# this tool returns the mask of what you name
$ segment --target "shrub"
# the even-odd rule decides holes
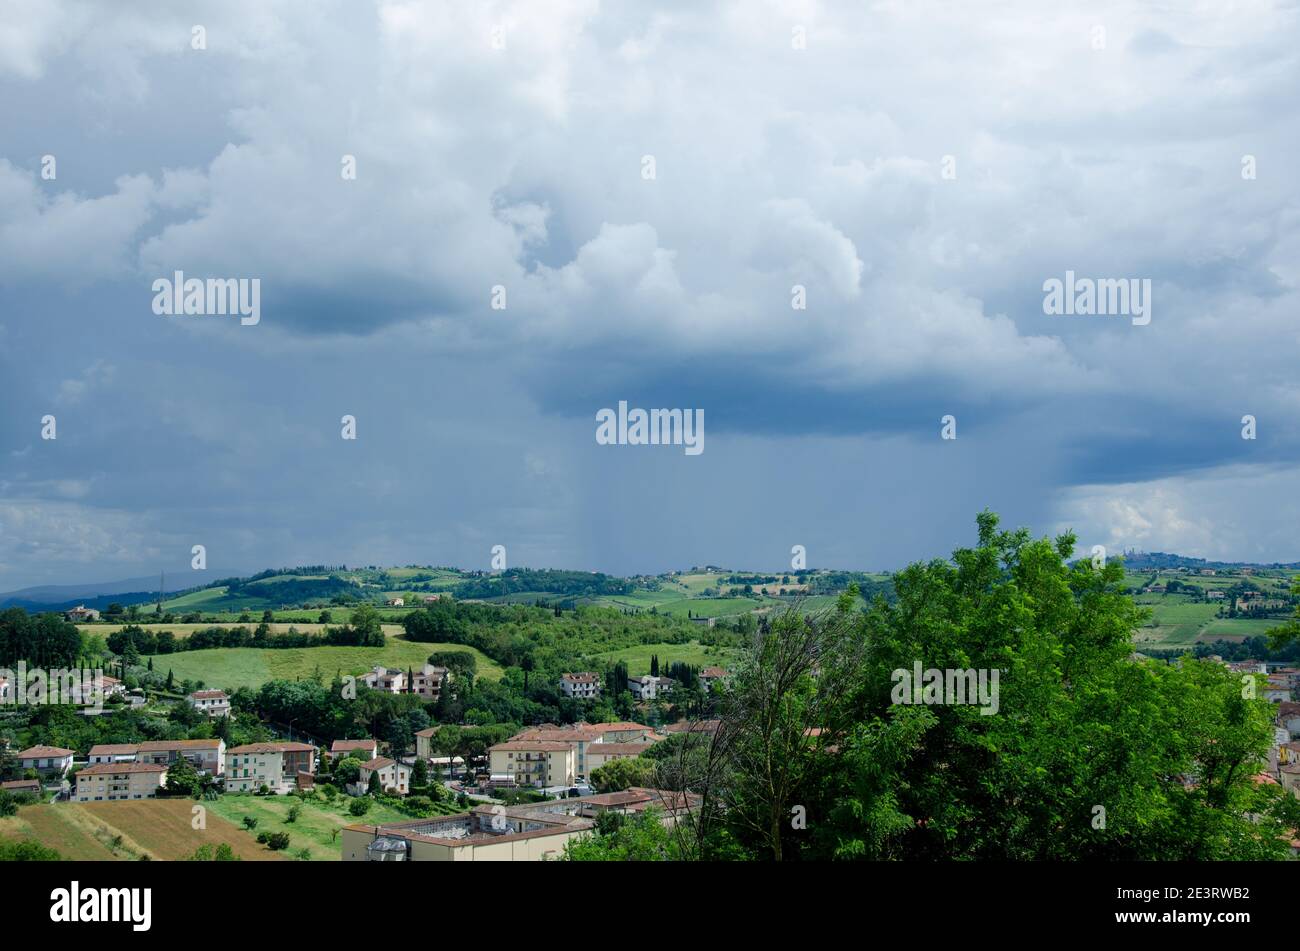
[[[349,805],[348,810],[351,815],[356,816],[361,816],[366,814],[371,808],[371,800],[367,797],[361,797],[353,800]]]

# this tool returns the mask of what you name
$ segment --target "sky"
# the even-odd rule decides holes
[[[195,544],[205,548],[209,578],[298,564],[490,566],[492,546],[505,546],[508,565],[649,573],[707,563],[771,571],[788,567],[796,544],[812,566],[886,570],[972,543],[980,509],[1042,536],[1073,529],[1082,547],[1143,548],[1225,560],[1296,561],[1300,222],[1295,162],[1300,138],[1300,6],[1292,2],[1177,3],[685,2],[347,2],[239,0],[197,4],[0,0],[0,590],[168,573],[182,586]],[[703,411],[705,448],[597,443],[596,413],[619,405]],[[261,319],[154,313],[154,282],[174,276],[259,281]],[[1045,282],[1067,276],[1150,281],[1150,318],[1045,314]]]

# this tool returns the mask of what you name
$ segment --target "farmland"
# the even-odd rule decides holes
[[[187,799],[151,799],[134,801],[32,805],[21,807],[15,817],[0,819],[0,838],[31,838],[59,852],[65,859],[89,861],[132,861],[147,857],[158,860],[177,860],[189,857],[202,845],[228,844],[242,860],[281,860],[289,856],[268,850],[240,827],[216,814],[215,803],[202,803],[207,809],[205,828],[195,830],[193,821],[195,802]]]
[[[612,652],[594,655],[593,659],[603,663],[627,662],[629,675],[638,676],[650,673],[650,657],[657,654],[662,669],[675,660],[695,666],[726,666],[739,653],[736,649],[703,645],[696,640],[683,644],[664,643],[639,645]]]

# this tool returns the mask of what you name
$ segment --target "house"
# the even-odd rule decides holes
[[[570,786],[576,781],[576,755],[570,743],[538,740],[513,740],[489,747],[489,772],[494,777],[503,777],[517,785],[541,787]]]
[[[428,604],[439,601],[443,595],[439,594],[433,594],[429,595],[425,595],[422,599],[423,603]]]
[[[37,780],[14,780],[10,781],[0,782],[0,789],[14,794],[25,793],[29,793],[40,796],[42,792],[42,788],[41,783]]]
[[[86,705],[94,703],[99,696],[106,700],[114,695],[126,695],[126,687],[119,679],[102,673],[98,673],[93,678],[79,680],[72,684],[68,692],[69,702],[79,705]]]
[[[96,610],[87,608],[83,605],[79,605],[66,612],[65,616],[69,621],[76,622],[85,622],[98,621],[100,618],[100,612]]]
[[[230,699],[223,690],[200,690],[192,693],[187,696],[188,703],[201,713],[213,718],[218,718],[229,715],[231,710]]]
[[[80,770],[75,776],[76,786],[72,797],[74,801],[83,802],[139,799],[153,797],[165,783],[166,766],[147,763],[132,762],[128,763],[102,763],[88,766]]]
[[[326,757],[332,760],[337,760],[345,757],[354,752],[364,753],[364,760],[372,760],[378,756],[378,741],[370,737],[370,739],[344,740],[334,740]]]
[[[378,775],[380,788],[386,792],[395,790],[398,795],[407,795],[410,790],[411,767],[387,757],[377,757],[360,765],[356,795],[363,795],[368,789],[373,775]]]
[[[1298,798],[1300,798],[1300,763],[1290,763],[1279,767],[1279,774],[1280,784]]]
[[[230,792],[254,792],[265,786],[275,793],[288,793],[296,786],[296,777],[299,772],[315,772],[316,747],[307,744],[292,742],[273,742],[242,745],[228,750],[225,759],[225,791]]]
[[[69,749],[46,746],[35,746],[17,753],[16,757],[23,770],[33,769],[37,771],[43,779],[63,779],[71,768],[74,751]]]
[[[593,672],[563,673],[560,680],[560,688],[566,697],[584,699],[593,699],[599,696],[601,687],[599,676]]]
[[[661,731],[668,734],[687,733],[703,733],[716,734],[721,726],[721,721],[716,719],[698,721],[684,720],[661,727]]]
[[[669,695],[675,684],[671,678],[659,676],[646,675],[641,677],[628,679],[628,687],[636,700],[652,700]]]
[[[341,858],[346,861],[533,861],[560,858],[566,842],[591,832],[593,821],[573,816],[537,814],[513,817],[507,809],[505,813],[477,811],[426,819],[411,820],[383,825],[349,825],[340,834]]]
[[[1207,598],[1210,600],[1224,600],[1227,594],[1222,590],[1211,590],[1207,592]]]
[[[389,607],[404,607],[404,599],[400,597],[395,597],[393,598],[389,598],[386,603]]]
[[[723,668],[715,666],[711,666],[701,670],[698,676],[700,682],[703,688],[706,692],[710,691],[715,683],[724,681],[730,676],[729,672]]]

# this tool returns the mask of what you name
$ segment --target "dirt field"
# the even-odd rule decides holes
[[[282,860],[289,857],[258,844],[250,834],[207,808],[205,829],[193,829],[193,809],[203,804],[188,800],[150,800],[112,802],[43,804],[22,807],[17,816],[0,820],[0,838],[31,838],[72,860],[139,860],[144,854],[155,860],[180,860],[190,856],[202,844],[228,844],[242,860]]]

